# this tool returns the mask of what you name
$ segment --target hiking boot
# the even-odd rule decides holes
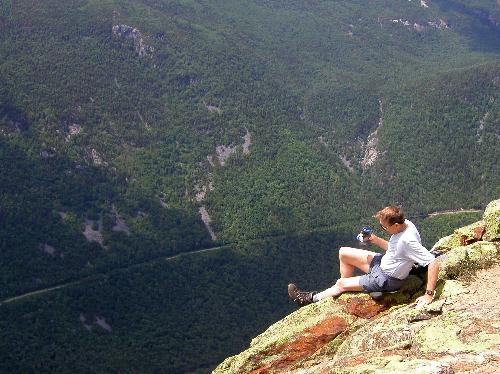
[[[378,301],[382,299],[383,295],[383,293],[381,292],[376,291],[374,292],[370,292],[369,294],[373,300]]]
[[[307,292],[301,291],[297,288],[295,284],[289,284],[288,287],[288,294],[291,300],[297,303],[300,307],[303,306],[310,304],[313,302],[313,296],[318,292]]]
[[[376,291],[374,292],[370,292],[369,294],[373,300],[377,301],[381,300],[384,296],[384,294],[392,294],[398,292],[396,291],[388,291],[384,292]]]

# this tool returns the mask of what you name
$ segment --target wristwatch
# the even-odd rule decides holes
[[[434,292],[436,291],[433,290],[426,290],[426,294],[432,296],[434,296]]]

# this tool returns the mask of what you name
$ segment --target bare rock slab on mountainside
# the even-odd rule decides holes
[[[150,55],[154,52],[154,47],[147,44],[144,37],[140,31],[136,28],[126,25],[123,24],[119,25],[114,25],[112,28],[112,33],[116,36],[125,39],[133,39],[134,43],[135,50],[139,57]]]
[[[99,218],[99,220],[95,221],[88,219],[85,220],[85,230],[84,228],[83,234],[87,240],[87,241],[92,242],[96,242],[103,246],[104,240],[104,238],[102,232],[102,218]]]
[[[395,293],[384,294],[382,299],[374,301],[368,295],[357,293],[342,294],[338,299],[329,298],[299,309],[268,328],[265,332],[253,339],[248,349],[238,355],[226,359],[214,370],[214,374],[239,373],[395,373],[408,372],[431,373],[500,373],[500,295],[497,291],[500,287],[500,242],[498,232],[500,224],[500,199],[489,204],[480,222],[458,229],[450,236],[442,239],[434,246],[442,253],[440,277],[436,291],[436,300],[422,309],[416,309],[414,301],[422,292],[425,282],[413,274],[402,289]],[[464,246],[461,239],[464,235],[468,238]],[[476,274],[471,278],[473,269]]]

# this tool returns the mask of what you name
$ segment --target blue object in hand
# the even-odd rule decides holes
[[[356,238],[358,241],[363,243],[367,237],[368,237],[372,234],[373,230],[371,227],[367,226],[364,226],[361,231],[357,236]]]

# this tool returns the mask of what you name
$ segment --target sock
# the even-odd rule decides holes
[[[321,301],[320,300],[317,296],[317,294],[316,294],[314,295],[313,296],[312,301],[315,302]]]
[[[315,297],[318,301],[323,299],[324,298],[334,296],[332,297],[336,297],[340,295],[335,286],[332,287],[327,289],[315,295],[314,294],[313,301]]]

